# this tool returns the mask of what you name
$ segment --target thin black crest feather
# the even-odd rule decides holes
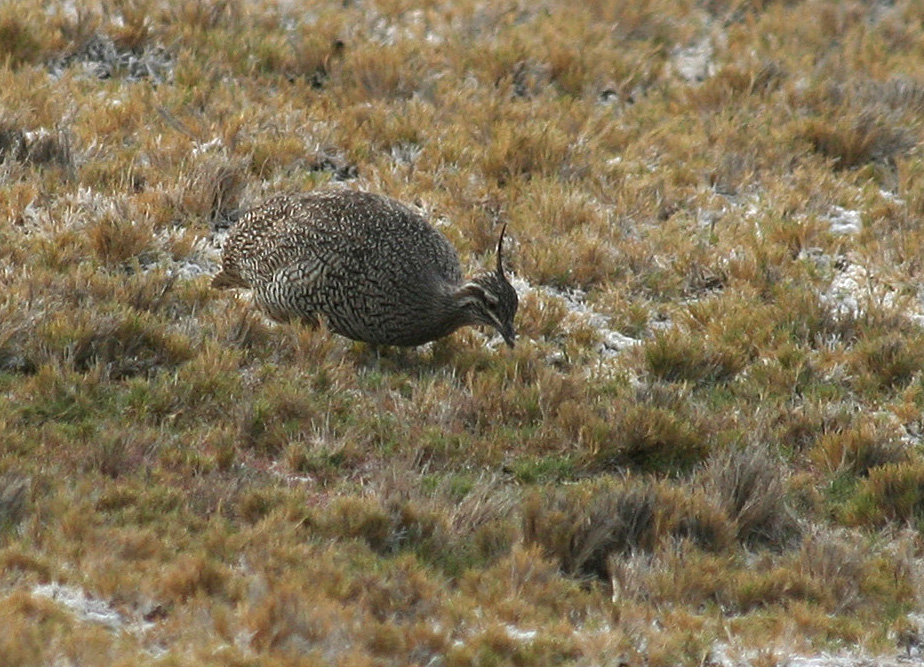
[[[497,247],[497,272],[500,277],[504,278],[502,254],[503,250],[503,243],[507,224],[505,221],[501,230]]]

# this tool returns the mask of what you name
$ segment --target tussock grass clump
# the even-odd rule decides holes
[[[344,642],[339,648],[333,648],[332,637],[337,627],[350,627],[356,623],[355,613],[324,597],[316,595],[306,598],[301,586],[289,585],[281,587],[252,607],[248,614],[247,623],[253,633],[251,645],[258,650],[291,654],[307,653],[318,658],[320,650],[325,647],[334,651],[331,655],[343,659],[352,654],[350,645]],[[313,646],[315,651],[305,650]]]
[[[427,79],[435,73],[427,73],[422,67],[423,58],[412,47],[403,44],[394,46],[380,46],[374,49],[345,49],[342,63],[338,66],[335,76],[340,87],[351,94],[350,102],[357,103],[385,100],[392,101],[410,99],[415,93],[419,93]]]
[[[924,83],[920,80],[901,75],[896,75],[883,82],[871,81],[861,89],[860,96],[869,103],[882,105],[891,110],[905,113],[920,114],[924,109]]]
[[[448,479],[429,490],[428,478],[400,477],[393,474],[380,481],[380,490],[377,497],[345,496],[336,500],[324,514],[315,516],[310,523],[319,533],[340,539],[360,540],[375,552],[383,554],[409,553],[443,572],[457,574],[472,566],[492,562],[505,555],[513,546],[516,536],[514,517],[515,496],[505,491],[496,480],[478,480],[470,484],[459,481],[458,488]]]
[[[861,390],[866,389],[878,392],[885,390],[899,390],[903,388],[924,369],[924,336],[915,332],[908,335],[890,333],[880,336],[864,338],[854,349],[852,356],[852,366],[857,369],[856,387]]]
[[[727,382],[748,363],[739,352],[721,344],[716,344],[695,335],[678,333],[675,329],[664,333],[656,333],[653,339],[644,345],[644,357],[650,371],[657,379],[669,382],[685,382],[709,384]]]
[[[95,433],[88,434],[88,438],[94,442],[89,456],[84,460],[83,465],[86,470],[93,470],[114,479],[128,473],[149,455],[149,450],[156,448],[156,438],[149,433],[128,433],[117,427],[107,424],[105,428]]]
[[[872,556],[870,548],[847,535],[839,535],[835,533],[812,533],[805,536],[799,555],[799,565],[805,574],[818,582],[822,596],[820,601],[821,605],[832,613],[850,613],[861,603],[862,597],[861,587],[866,569],[870,567]]]
[[[73,170],[74,160],[70,137],[65,131],[59,130],[52,132],[46,129],[27,130],[13,118],[0,118],[0,164],[15,162],[31,167],[56,167]]]
[[[892,78],[886,81],[879,81],[863,78],[848,83],[842,82],[828,83],[807,92],[804,101],[827,117],[805,119],[801,135],[819,153],[833,160],[835,169],[852,169],[869,162],[892,163],[916,145],[914,112],[919,102],[918,84],[899,78]],[[831,114],[832,108],[838,112]]]
[[[659,496],[659,510],[661,514],[661,526],[674,540],[691,543],[698,549],[708,553],[723,554],[732,548],[737,534],[736,525],[722,504],[705,489],[689,489],[679,485],[664,487]]]
[[[399,515],[391,515],[377,499],[366,499],[354,497],[345,497],[338,500],[331,509],[329,522],[325,529],[327,533],[345,538],[358,538],[366,542],[370,548],[381,553],[393,552],[404,537],[400,524],[400,508],[396,508]]]
[[[28,63],[36,62],[42,53],[42,43],[34,25],[24,17],[17,12],[18,8],[11,6],[6,6],[0,15],[0,60],[15,68]]]
[[[587,618],[586,613],[580,610],[581,605],[595,605],[593,596],[575,580],[561,577],[559,564],[545,553],[542,546],[516,544],[509,553],[488,567],[470,571],[460,578],[460,588],[481,604],[504,609],[500,619],[516,624],[531,616],[537,620],[546,619],[560,621],[564,612],[569,609],[574,610],[574,621],[579,623]]]
[[[836,169],[851,169],[873,161],[891,161],[914,146],[914,140],[904,129],[887,124],[884,120],[868,114],[862,114],[853,118],[844,119],[812,120],[807,121],[802,135],[818,153],[832,160]]]
[[[563,489],[536,491],[525,499],[523,509],[523,538],[526,543],[541,546],[545,553],[556,561],[567,575],[580,577],[595,576],[607,582],[613,573],[614,564],[640,553],[654,554],[675,540],[688,541],[704,551],[724,553],[734,540],[734,522],[722,507],[701,491],[691,493],[675,484],[649,484],[639,477],[629,477],[619,480],[607,477]]]
[[[641,403],[617,406],[607,416],[607,428],[587,454],[586,463],[593,470],[614,470],[627,467],[637,471],[661,473],[672,473],[688,470],[707,458],[711,446],[702,425],[693,416],[680,413],[668,408]]]
[[[752,445],[738,449],[730,449],[714,454],[700,475],[705,490],[726,512],[734,524],[737,538],[747,544],[785,546],[799,534],[799,526],[787,502],[779,461],[765,446]]]
[[[141,316],[124,316],[114,315],[107,317],[96,314],[73,321],[61,316],[52,319],[46,323],[38,333],[49,351],[54,350],[58,359],[65,361],[77,372],[86,372],[98,366],[105,377],[118,380],[177,366],[192,357],[188,339],[183,336],[166,332],[158,325]]]
[[[559,175],[560,170],[572,168],[573,153],[570,140],[566,132],[556,124],[550,123],[546,126],[537,128],[528,127],[521,123],[506,122],[496,125],[485,139],[490,142],[489,149],[484,158],[482,169],[486,177],[495,180],[501,187],[516,179],[529,180],[532,176]]]
[[[164,574],[161,580],[161,589],[160,599],[170,602],[187,600],[195,595],[202,594],[212,596],[226,595],[228,576],[223,568],[219,568],[210,557],[204,554],[184,554],[174,562],[169,571]]]
[[[553,287],[564,289],[586,289],[602,283],[620,270],[612,253],[599,239],[580,234],[576,234],[560,238],[546,245],[539,246],[528,253],[523,260],[523,271],[535,275],[544,283]]]
[[[31,478],[23,477],[13,474],[0,475],[0,535],[15,529],[26,517],[30,503],[30,498],[32,491],[32,485]]]
[[[869,470],[868,478],[862,481],[852,501],[846,509],[848,520],[858,523],[879,526],[892,522],[917,525],[924,519],[924,464],[918,461],[890,463]]]
[[[182,177],[177,185],[177,193],[178,207],[188,215],[209,221],[213,226],[227,227],[236,216],[247,173],[247,164],[245,160],[229,160],[222,157],[205,156],[201,159],[192,161],[188,172]]]
[[[892,429],[869,420],[859,420],[859,423],[843,428],[835,428],[818,436],[817,440],[810,454],[814,460],[834,473],[848,472],[852,475],[866,477],[872,469],[888,464],[903,462],[909,456],[901,444],[897,433]]]
[[[463,648],[453,648],[448,654],[448,664],[459,665],[477,663],[544,663],[549,664],[566,663],[580,658],[581,652],[568,638],[550,637],[538,638],[526,644],[518,640],[517,636],[511,636],[509,629],[501,624],[489,628],[474,638],[470,645]]]
[[[91,224],[87,230],[88,239],[94,253],[103,264],[114,266],[120,266],[138,257],[153,246],[152,231],[147,225],[126,219],[123,211],[109,213]]]
[[[735,100],[744,105],[750,101],[739,99],[749,96],[764,98],[777,91],[788,78],[788,74],[779,62],[769,60],[762,62],[751,62],[744,64],[737,63],[725,65],[699,87],[688,89],[687,94],[690,102],[702,107],[719,109]]]
[[[631,479],[621,482],[607,480],[549,493],[535,493],[527,499],[524,508],[524,539],[527,544],[540,544],[547,554],[558,561],[563,571],[572,576],[593,576],[607,578],[607,558],[614,553],[624,553],[636,550],[652,550],[658,537],[655,519],[657,497],[654,488]]]
[[[289,443],[312,431],[312,421],[321,419],[320,408],[307,396],[302,396],[287,388],[272,388],[264,395],[253,396],[241,420],[241,433],[242,443],[249,449],[266,454],[277,455],[283,451]]]
[[[799,549],[793,551],[776,567],[760,567],[770,563],[760,563],[749,572],[740,574],[730,602],[741,609],[785,603],[799,610],[796,616],[800,624],[822,626],[832,635],[848,639],[859,635],[862,631],[858,624],[847,619],[867,618],[871,622],[883,622],[875,610],[884,599],[892,600],[886,618],[900,613],[899,609],[909,603],[910,581],[904,563],[883,558],[882,552],[862,539],[836,531],[816,531],[805,536]]]
[[[45,651],[43,647],[53,638],[69,631],[75,623],[66,611],[49,599],[36,599],[26,591],[18,591],[1,602],[4,613],[14,620],[13,625],[7,626],[7,630],[0,639],[0,646],[9,660],[26,664],[30,662],[40,662]]]

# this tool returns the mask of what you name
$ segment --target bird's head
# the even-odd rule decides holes
[[[489,325],[495,328],[502,336],[509,347],[514,347],[516,336],[514,326],[514,318],[518,308],[518,295],[505,275],[503,267],[503,243],[506,223],[501,231],[497,247],[497,263],[496,270],[479,274],[463,285],[458,292],[458,298],[473,323]]]

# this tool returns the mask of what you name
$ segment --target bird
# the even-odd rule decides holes
[[[370,192],[345,188],[322,189],[277,195],[241,216],[229,232],[222,250],[222,267],[210,284],[217,289],[250,288],[258,308],[275,321],[299,320],[315,325],[322,316],[330,330],[347,338],[376,345],[417,346],[447,336],[461,327],[483,325],[495,328],[509,347],[515,347],[514,319],[518,306],[517,293],[505,275],[503,264],[504,223],[497,243],[496,268],[464,279],[457,252],[446,236],[429,224],[425,218],[393,198]]]

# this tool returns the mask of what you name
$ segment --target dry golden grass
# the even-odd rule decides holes
[[[919,657],[924,509],[924,308],[921,303],[924,195],[921,3],[852,1],[496,3],[467,0],[281,3],[213,0],[40,3],[12,0],[0,6],[0,651],[8,664],[470,665],[531,664],[783,664],[792,654],[842,650],[887,659],[907,650]],[[276,191],[310,189],[331,181],[379,191],[419,207],[452,239],[469,268],[492,262],[498,223],[508,222],[509,260],[521,297],[516,350],[490,349],[482,333],[468,329],[420,350],[375,350],[299,324],[270,325],[242,298],[208,289],[223,233],[243,211]]]

